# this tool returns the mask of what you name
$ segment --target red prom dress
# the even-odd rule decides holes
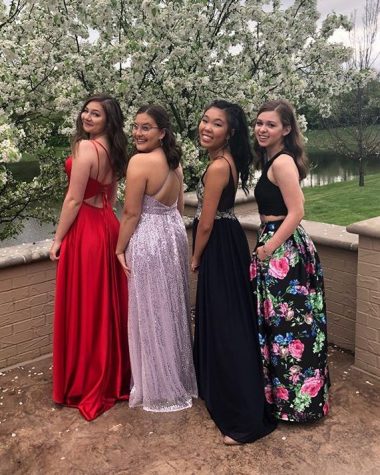
[[[105,185],[90,177],[85,190],[84,199],[101,194],[103,198],[103,208],[95,207],[83,201],[76,219],[63,240],[57,268],[55,306],[53,353],[53,399],[56,403],[78,408],[85,419],[92,420],[113,406],[117,400],[125,400],[129,398],[130,379],[131,375],[128,346],[127,321],[128,297],[127,280],[117,260],[115,252],[119,228],[119,223],[109,202],[112,191],[112,184]],[[69,157],[65,164],[66,173],[70,179],[73,158]],[[99,142],[92,141],[97,151],[99,164],[99,155],[97,145],[102,146]]]

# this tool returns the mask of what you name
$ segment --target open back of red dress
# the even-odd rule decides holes
[[[62,242],[57,270],[55,306],[53,358],[53,400],[57,403],[78,408],[86,420],[92,420],[113,406],[117,400],[125,400],[129,398],[130,372],[127,327],[127,317],[128,299],[127,280],[117,260],[115,252],[119,228],[119,223],[109,202],[112,191],[112,184],[104,185],[96,179],[89,178],[84,197],[86,199],[101,194],[103,199],[103,208],[95,207],[83,201],[76,219]],[[70,156],[65,163],[66,172],[70,180],[72,159]],[[95,147],[102,144],[93,141]]]

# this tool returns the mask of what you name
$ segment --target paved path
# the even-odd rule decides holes
[[[210,419],[201,401],[196,401],[192,409],[170,414],[156,414],[137,409],[130,410],[127,403],[121,403],[91,423],[86,422],[75,409],[56,407],[51,401],[51,361],[47,360],[0,374],[0,473],[9,475],[24,474],[92,474],[162,474],[166,475],[177,474],[274,474],[278,475],[291,474],[378,475],[380,471],[380,383],[350,369],[353,360],[352,356],[332,347],[330,362],[333,384],[332,390],[333,398],[331,415],[322,422],[312,425],[298,425],[281,424],[277,431],[256,443],[237,447],[225,447],[221,442],[221,436]]]

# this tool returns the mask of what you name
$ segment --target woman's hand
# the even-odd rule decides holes
[[[131,272],[129,268],[126,263],[125,255],[124,251],[123,253],[120,253],[116,254],[118,260],[125,274],[129,279]]]
[[[59,260],[59,254],[61,246],[61,241],[60,241],[56,239],[54,240],[49,252],[49,256],[51,261],[55,261]]]
[[[196,258],[193,256],[191,260],[191,266],[190,264],[191,270],[194,273],[198,271],[200,263],[200,259]]]
[[[268,253],[265,245],[261,245],[256,248],[256,254],[259,260],[263,261],[271,257],[271,253]]]

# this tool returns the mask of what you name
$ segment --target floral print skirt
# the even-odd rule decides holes
[[[260,345],[264,368],[266,399],[272,406],[276,419],[299,422],[307,422],[316,420],[327,414],[329,409],[328,392],[330,384],[327,363],[327,343],[326,310],[324,294],[323,274],[318,255],[312,241],[303,228],[299,225],[294,233],[267,259],[262,261],[253,252],[250,270],[250,274],[257,305]],[[273,236],[282,221],[262,223],[259,233],[258,245],[264,244]]]

